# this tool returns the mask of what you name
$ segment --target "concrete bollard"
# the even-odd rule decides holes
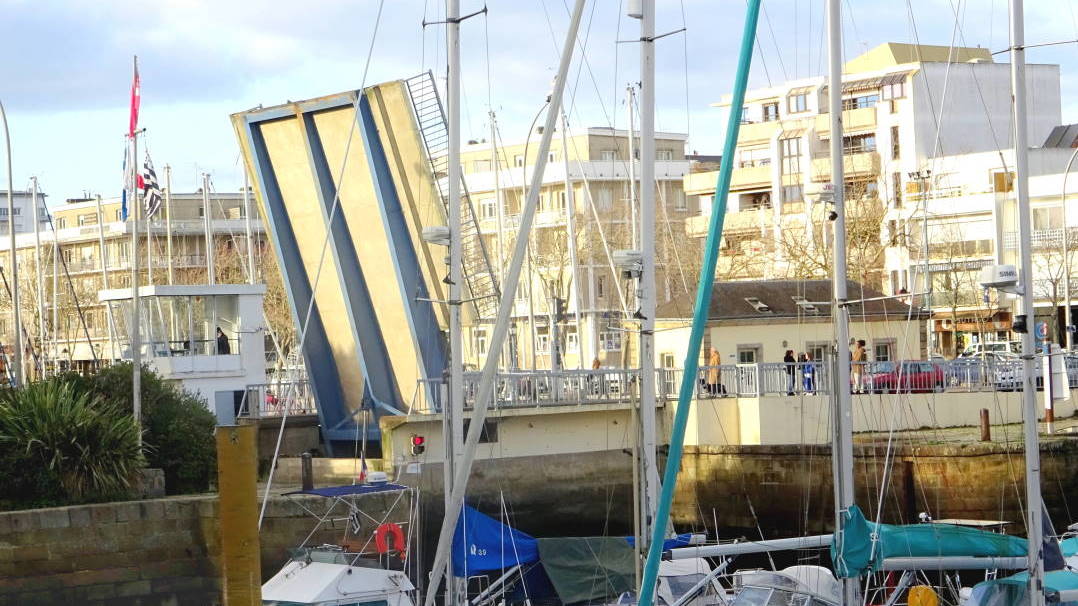
[[[311,453],[306,452],[301,454],[301,478],[302,490],[306,491],[313,490],[314,486],[313,477],[313,461]]]
[[[985,442],[991,442],[991,432],[989,414],[989,409],[980,409],[980,441]]]

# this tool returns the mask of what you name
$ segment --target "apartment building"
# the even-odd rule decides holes
[[[12,202],[14,209],[14,228],[16,234],[33,232],[34,227],[34,215],[31,200],[33,196],[32,191],[12,191]],[[8,194],[7,190],[0,190],[0,235],[7,235],[9,230],[7,198]],[[37,217],[42,229],[47,228],[47,215],[45,209],[45,196],[39,192],[37,201],[38,209]]]
[[[843,142],[852,279],[889,292],[911,287],[909,272],[910,259],[892,250],[886,226],[909,220],[917,211],[926,176],[939,158],[993,152],[1011,147],[1010,65],[995,63],[987,49],[885,43],[845,63],[842,87]],[[719,272],[719,279],[810,278],[827,276],[830,239],[826,185],[830,181],[828,87],[824,77],[813,77],[748,92],[734,162]],[[1030,64],[1027,68],[1030,140],[1043,140],[1060,121],[1059,66]],[[700,237],[706,232],[715,182],[714,171],[698,171],[685,176],[685,195],[697,198],[702,213],[686,222],[688,234]],[[729,96],[715,105],[729,108]]]
[[[639,250],[639,204],[631,205],[630,175],[634,176],[634,190],[639,192],[639,137],[634,138],[631,164],[628,131],[605,128],[590,128],[563,139],[560,132],[554,135],[544,171],[525,272],[516,295],[507,365],[520,368],[590,368],[596,358],[604,366],[636,365],[627,352],[623,319],[636,311],[636,282],[610,266],[615,250]],[[489,141],[472,141],[462,150],[461,163],[483,248],[499,281],[508,266],[517,232],[526,185],[534,172],[540,131],[523,141],[494,148]],[[656,248],[658,300],[661,305],[694,286],[699,263],[696,243],[685,236],[684,221],[700,213],[695,200],[685,197],[681,186],[689,165],[684,152],[686,134],[656,133]],[[493,317],[474,317],[468,322],[466,344],[468,364],[479,366],[487,355]]]
[[[48,208],[52,221],[42,222],[39,247],[34,233],[17,233],[16,243],[19,268],[20,308],[25,335],[32,356],[43,356],[58,368],[91,368],[95,359],[118,359],[122,355],[129,317],[115,308],[111,315],[105,305],[98,301],[99,290],[131,287],[131,222],[122,220],[120,198],[96,199],[71,199]],[[210,193],[208,210],[201,192],[171,194],[169,221],[163,208],[153,219],[139,224],[139,284],[205,284],[208,265],[205,212],[210,212],[215,275],[219,283],[235,283],[247,281],[246,226],[242,193]],[[5,346],[14,340],[10,285],[10,260],[8,254],[0,254],[0,268],[7,284],[0,300],[0,338]],[[278,279],[261,221],[256,215],[251,221],[258,278]],[[263,276],[264,265],[272,275]]]

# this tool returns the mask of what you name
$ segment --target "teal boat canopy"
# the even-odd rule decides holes
[[[1024,606],[1029,604],[1028,587],[1029,576],[1027,572],[1022,572],[1005,578],[985,581],[974,586],[967,606]],[[1064,606],[1078,606],[1078,601],[1053,602],[1054,594],[1067,590],[1078,590],[1078,573],[1068,570],[1059,570],[1045,573],[1044,584],[1047,601]]]
[[[923,524],[901,525],[879,524],[867,521],[858,506],[854,505],[845,514],[845,545],[840,547],[837,533],[832,541],[831,554],[837,576],[844,578],[856,577],[879,569],[884,559],[895,557],[946,557],[950,556],[999,557],[1025,557],[1027,553],[1027,541],[1023,538],[946,524]]]
[[[1063,557],[1070,557],[1078,554],[1078,537],[1069,537],[1060,541],[1060,546]]]

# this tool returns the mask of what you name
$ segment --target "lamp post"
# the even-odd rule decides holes
[[[932,289],[929,269],[929,265],[928,212],[927,206],[929,197],[927,183],[933,173],[930,169],[908,172],[909,179],[920,182],[919,190],[921,197],[922,223],[922,271],[923,275],[922,308],[931,313],[931,293]],[[931,318],[928,322],[927,338],[931,343],[933,334]]]

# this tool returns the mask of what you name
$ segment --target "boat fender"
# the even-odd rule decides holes
[[[398,552],[403,559],[406,550],[404,533],[401,527],[395,523],[390,522],[379,525],[375,531],[374,537],[377,549],[379,553],[385,554],[389,552],[391,548],[387,540],[391,534],[393,541],[392,549]]]

